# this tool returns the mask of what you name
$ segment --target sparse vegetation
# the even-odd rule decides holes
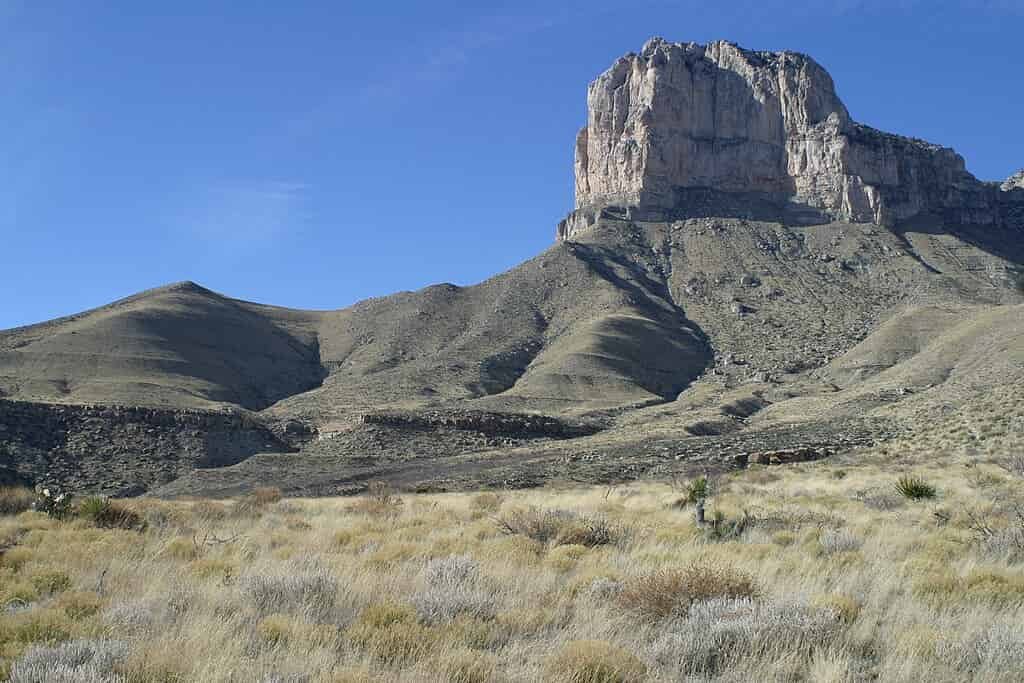
[[[931,499],[935,497],[937,492],[936,488],[921,478],[910,476],[904,476],[899,479],[895,485],[896,491],[903,497],[913,500]]]
[[[138,529],[146,525],[139,515],[122,504],[115,502],[104,496],[89,496],[78,502],[75,511],[78,516],[91,522],[97,526],[105,528]]]
[[[832,464],[741,471],[719,478],[706,525],[672,507],[679,490],[649,483],[566,491],[542,490],[480,494],[398,495],[383,487],[362,498],[272,501],[238,512],[237,503],[81,500],[63,520],[33,510],[0,518],[0,605],[0,674],[14,681],[307,680],[312,681],[430,680],[482,683],[498,680],[607,681],[714,680],[859,680],[911,681],[1012,680],[1018,674],[1024,612],[1024,558],[1018,544],[1024,500],[1001,464],[970,461],[971,467],[907,459],[921,480],[942,491],[942,506],[914,505],[895,491],[885,460],[868,455],[844,464],[845,477],[835,478]],[[110,504],[130,509],[148,523],[142,530],[96,524]],[[867,506],[864,494],[886,492],[901,505]],[[740,533],[724,532],[744,519]]]
[[[27,510],[31,509],[36,499],[36,495],[30,488],[22,487],[0,487],[0,515],[14,515]]]

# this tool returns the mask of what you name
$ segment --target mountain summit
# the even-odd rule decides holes
[[[810,57],[794,52],[749,51],[729,42],[673,43],[657,37],[647,42],[639,54],[627,54],[589,85],[587,124],[577,136],[575,171],[576,213],[562,226],[563,239],[592,222],[593,209],[610,205],[674,211],[685,216],[701,190],[753,195],[775,204],[808,222],[835,220],[893,225],[923,213],[940,214],[958,222],[988,225],[1007,221],[1012,187],[980,182],[966,170],[963,158],[949,148],[878,131],[853,120],[837,94],[830,75]]]

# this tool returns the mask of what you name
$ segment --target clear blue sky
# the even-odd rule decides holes
[[[575,133],[585,119],[585,85],[623,53],[638,50],[649,36],[704,42],[725,37],[752,49],[792,49],[809,53],[830,70],[853,117],[874,126],[955,147],[982,179],[1002,179],[1024,164],[1024,0],[839,2],[595,0],[566,2],[325,2],[48,2],[0,0],[0,54],[4,71],[0,99],[0,329],[86,309],[149,287],[187,278],[238,298],[304,308],[339,308],[361,299],[438,282],[474,283],[534,255],[552,243],[555,224],[572,207],[572,152]]]

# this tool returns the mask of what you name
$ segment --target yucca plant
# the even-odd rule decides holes
[[[903,476],[896,483],[895,488],[900,495],[913,500],[930,499],[936,497],[936,488],[924,480],[918,477],[908,476]]]
[[[92,522],[96,526],[106,528],[141,529],[145,527],[145,523],[138,514],[112,501],[104,496],[90,496],[81,500],[78,504],[76,510],[77,515]]]

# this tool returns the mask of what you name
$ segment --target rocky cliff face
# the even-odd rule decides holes
[[[697,190],[754,195],[782,206],[800,206],[811,221],[832,220],[892,224],[924,212],[941,212],[960,222],[979,224],[999,222],[1001,193],[997,185],[979,181],[966,171],[963,158],[951,149],[882,132],[854,122],[838,96],[830,75],[809,57],[791,52],[753,52],[724,41],[707,44],[671,43],[655,37],[639,53],[626,55],[589,85],[588,121],[577,137],[575,170],[577,214],[593,215],[595,208],[613,206],[668,210],[689,204]],[[560,230],[564,238],[591,220],[575,214]]]

